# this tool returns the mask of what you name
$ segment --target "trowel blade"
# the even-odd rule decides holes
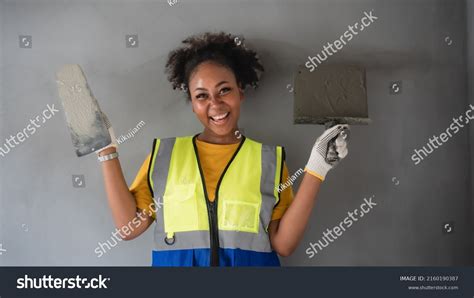
[[[368,109],[366,83],[366,77],[364,68],[353,65],[319,65],[312,73],[304,66],[299,67],[294,83],[294,124],[326,124],[326,122],[352,124],[367,124],[371,122],[368,116]]]
[[[111,138],[109,133],[100,108],[89,87],[84,73],[78,64],[68,64],[63,66],[56,72],[56,79],[58,90],[59,98],[64,110],[73,145],[76,151],[76,155],[80,157],[91,153],[110,144]]]

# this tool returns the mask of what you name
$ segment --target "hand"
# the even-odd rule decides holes
[[[324,131],[324,132],[316,141],[314,145],[309,160],[304,170],[324,181],[327,172],[336,166],[342,158],[343,159],[348,153],[347,146],[347,142],[349,129],[349,125],[345,124],[340,124],[332,127]]]

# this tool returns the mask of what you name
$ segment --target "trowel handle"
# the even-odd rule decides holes
[[[335,149],[336,147],[335,142],[338,137],[339,137],[339,133],[329,141],[327,145],[328,146],[327,148],[325,160],[327,163],[332,165],[337,162],[340,158],[337,153]],[[338,121],[330,121],[325,123],[325,128],[326,130],[337,125],[345,124]],[[343,129],[340,133],[340,135],[342,135],[345,140],[348,140],[349,136],[349,130],[347,129]],[[329,150],[332,148],[334,150]]]

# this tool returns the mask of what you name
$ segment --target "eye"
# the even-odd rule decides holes
[[[225,87],[220,90],[220,94],[224,94],[230,92],[231,88],[229,87]]]
[[[197,95],[196,94],[196,99],[201,100],[205,99],[206,97],[207,99],[207,94],[205,93],[201,93]]]

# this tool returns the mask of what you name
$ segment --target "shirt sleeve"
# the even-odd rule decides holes
[[[290,186],[285,188],[280,194],[280,199],[276,206],[274,207],[272,215],[271,220],[278,220],[282,218],[284,213],[290,205],[293,200],[294,196],[292,186],[290,185]],[[283,167],[282,179],[282,183],[283,183],[288,180],[288,169],[285,161]]]
[[[129,189],[132,194],[135,198],[137,206],[137,208],[143,211],[146,211],[146,214],[152,214],[153,219],[156,219],[156,216],[153,210],[157,210],[153,208],[153,199],[149,188],[148,181],[148,170],[151,154],[149,154],[141,166],[134,180]]]

